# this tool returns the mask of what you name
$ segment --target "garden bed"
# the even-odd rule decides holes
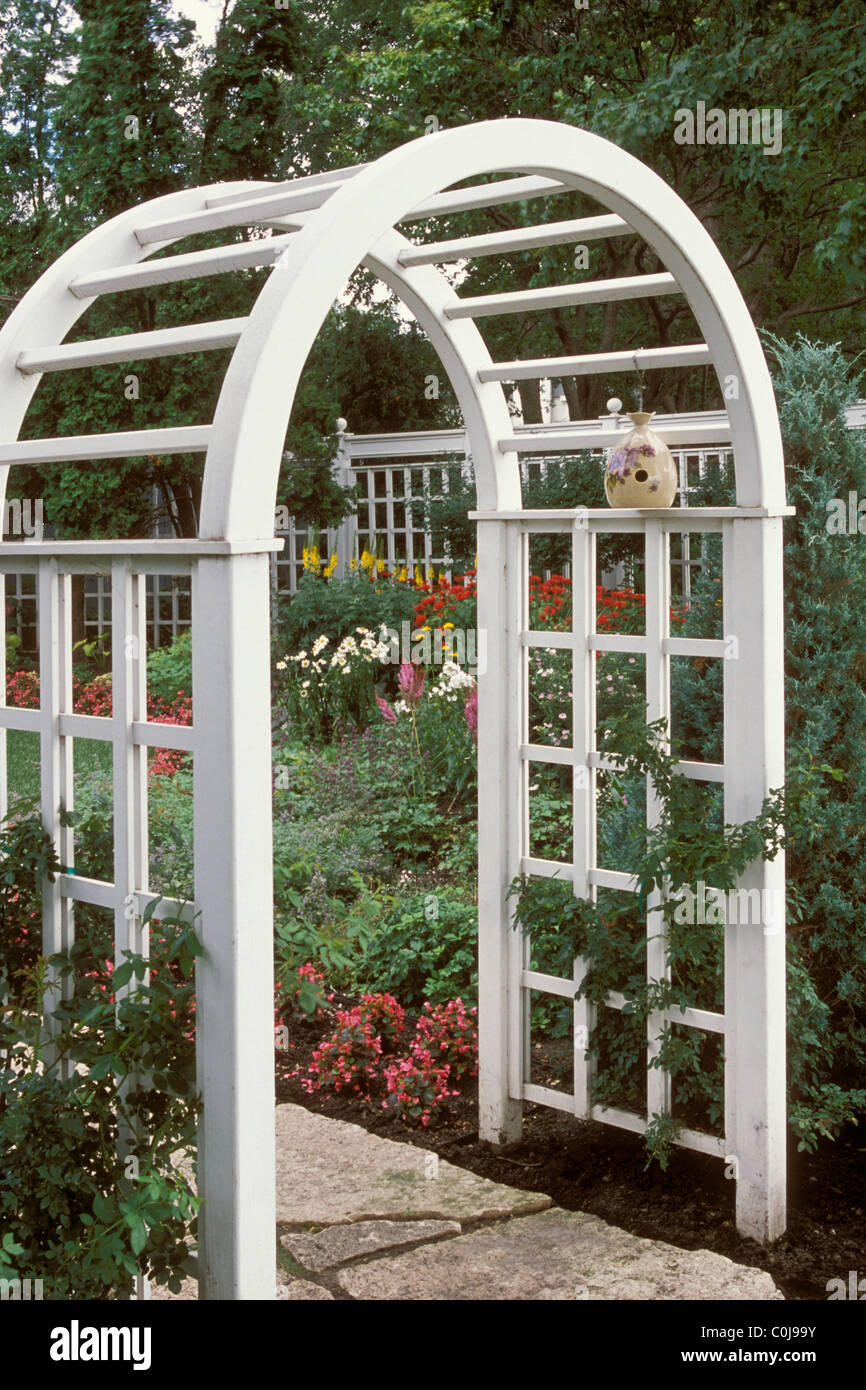
[[[381,1102],[324,1091],[307,1094],[294,1070],[307,1068],[326,1026],[302,1019],[289,1025],[289,1056],[277,1056],[276,1091],[278,1103],[294,1102],[323,1115],[357,1124],[366,1130],[431,1149],[458,1166],[522,1190],[546,1193],[563,1209],[587,1211],[634,1234],[670,1243],[684,1249],[706,1248],[741,1263],[768,1271],[789,1299],[827,1300],[827,1281],[863,1267],[866,1254],[866,1137],[851,1127],[834,1142],[821,1141],[815,1154],[790,1153],[788,1233],[767,1250],[737,1234],[735,1223],[735,1186],[724,1178],[723,1163],[688,1150],[675,1150],[665,1173],[654,1163],[649,1169],[642,1138],[597,1122],[585,1122],[534,1104],[525,1105],[523,1140],[503,1156],[478,1141],[477,1083],[466,1079],[458,1098],[450,1100],[436,1127],[421,1131],[409,1129],[381,1107]]]

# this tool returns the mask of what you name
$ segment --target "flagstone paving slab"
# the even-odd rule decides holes
[[[276,1299],[291,1301],[335,1301],[333,1297],[369,1301],[530,1301],[780,1300],[784,1297],[766,1272],[739,1265],[713,1251],[683,1251],[666,1243],[634,1236],[589,1214],[556,1209],[547,1196],[514,1190],[453,1166],[426,1149],[366,1133],[359,1126],[314,1114],[288,1103],[277,1107],[277,1223],[281,1254]],[[153,1288],[153,1299],[195,1300],[196,1280],[187,1278],[179,1295]]]
[[[291,1103],[276,1108],[277,1144],[277,1222],[282,1225],[319,1227],[378,1219],[479,1221],[542,1212],[553,1204],[546,1195],[521,1192],[453,1166],[427,1150],[373,1135],[356,1125],[317,1115]]]
[[[725,1257],[706,1250],[684,1251],[664,1243],[634,1236],[589,1215],[555,1210],[505,1222],[438,1244],[421,1247],[397,1256],[381,1258],[338,1272],[338,1286],[354,1300],[508,1301],[717,1300],[774,1300],[783,1298],[768,1273],[735,1264]]]
[[[327,1227],[318,1233],[296,1232],[284,1233],[280,1238],[280,1243],[300,1265],[312,1273],[318,1273],[362,1257],[424,1241],[431,1242],[461,1234],[461,1225],[453,1221],[383,1221],[351,1223]]]

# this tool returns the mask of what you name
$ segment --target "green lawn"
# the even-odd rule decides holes
[[[10,799],[16,794],[31,798],[39,796],[40,785],[39,736],[35,733],[10,730],[7,734],[7,751],[8,783]],[[94,772],[100,771],[110,775],[112,768],[112,746],[97,740],[83,739],[74,739],[74,767],[76,784],[80,786]]]

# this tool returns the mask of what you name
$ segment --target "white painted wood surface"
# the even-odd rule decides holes
[[[465,298],[446,311],[451,318],[476,318],[494,315],[533,312],[571,305],[594,304],[683,293],[674,278],[666,273],[658,273],[526,290]]]
[[[631,229],[622,218],[615,216],[599,216],[544,224],[529,228],[521,228],[477,236],[457,238],[426,244],[402,251],[399,258],[403,267],[426,264],[439,264],[491,255],[631,234]]]

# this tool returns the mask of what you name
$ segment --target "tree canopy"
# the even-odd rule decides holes
[[[630,150],[673,185],[710,231],[732,268],[757,324],[786,338],[800,331],[839,343],[849,360],[860,349],[866,317],[863,277],[866,237],[866,116],[860,98],[866,84],[866,21],[861,1],[759,0],[594,0],[586,8],[560,0],[344,0],[226,1],[213,44],[205,45],[164,0],[0,0],[0,313],[6,314],[56,256],[90,228],[126,207],[171,190],[232,178],[282,179],[370,159],[424,133],[494,117],[535,116],[585,127]],[[437,362],[425,339],[358,272],[311,356],[295,405],[291,429],[328,435],[338,414],[356,431],[451,425],[457,406],[442,373],[438,397],[424,387]],[[27,419],[30,435],[95,432],[167,423],[196,424],[210,420],[226,359],[221,352],[46,377]],[[185,534],[195,529],[201,462],[177,458],[129,461],[110,470],[71,466],[32,471],[26,489],[44,497],[49,518],[67,534],[144,533],[153,522],[152,496]],[[688,306],[665,298],[482,321],[481,328],[496,358],[608,350],[696,340]],[[130,292],[88,308],[74,335],[84,337],[245,314],[264,274],[250,271],[159,291]],[[659,267],[638,237],[592,242],[583,265],[570,247],[473,261],[465,268],[462,291],[471,294],[651,271]],[[781,148],[774,154],[762,143],[681,145],[675,138],[678,111],[708,109],[780,112]],[[652,375],[653,403],[663,410],[722,404],[710,372],[676,369]],[[598,415],[611,392],[625,396],[622,378],[572,378],[563,382],[573,419]],[[533,205],[456,215],[436,233],[452,235],[532,220]],[[557,217],[597,212],[592,201],[573,193],[556,199]],[[526,419],[539,419],[539,397],[527,383],[521,392]],[[248,234],[222,232],[211,244]]]

